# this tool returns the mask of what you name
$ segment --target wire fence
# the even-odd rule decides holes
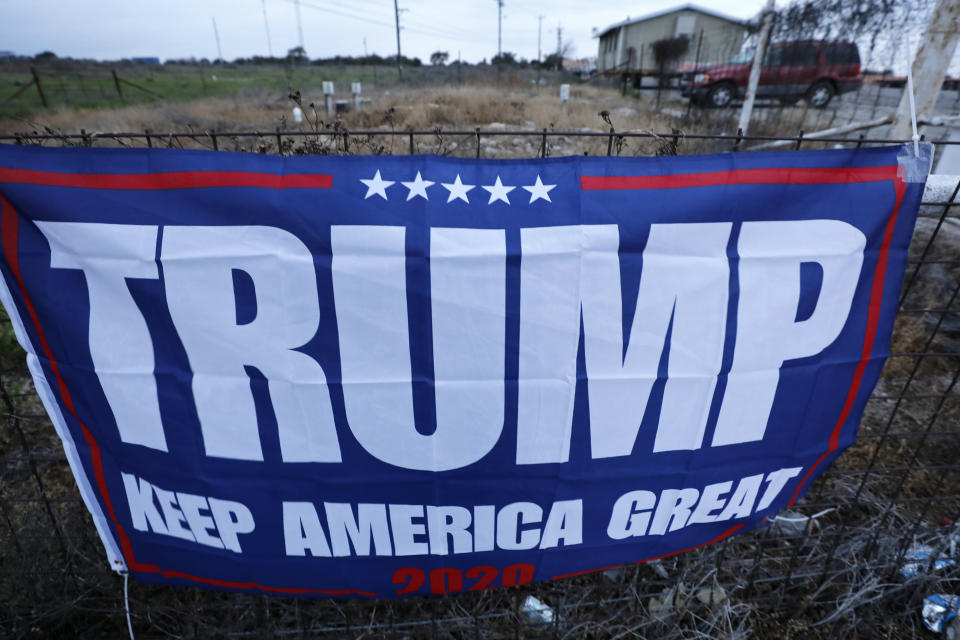
[[[488,83],[493,77],[513,86],[552,85],[575,80],[571,75],[546,68],[514,65],[470,65],[454,61],[446,65],[404,66],[402,78],[394,66],[354,64],[232,63],[202,64],[152,64],[130,63],[109,64],[64,60],[50,62],[4,61],[0,57],[0,119],[66,108],[119,108],[132,105],[157,105],[201,99],[262,96],[284,100],[287,93],[296,90],[319,91],[325,81],[334,82],[341,98],[351,98],[351,83],[360,82],[365,92],[425,86],[455,86]]]
[[[130,583],[130,608],[137,637],[539,638],[673,638],[906,637],[923,632],[918,610],[925,594],[957,591],[960,568],[952,562],[960,536],[960,388],[960,186],[955,178],[928,183],[910,252],[889,359],[865,412],[857,442],[822,475],[805,499],[761,529],[707,547],[644,564],[633,564],[562,580],[513,588],[392,601],[306,600]],[[4,316],[0,334],[0,634],[15,638],[74,634],[97,637],[126,635],[122,581],[108,569],[92,523],[74,484],[57,437],[35,393],[8,321]],[[666,154],[740,150],[748,143],[781,141],[796,149],[889,144],[866,136],[809,141],[803,137],[690,135],[649,133],[529,131],[322,131],[29,134],[0,136],[0,140],[20,144],[200,148],[291,154],[437,153],[469,157],[491,156],[490,138],[526,136],[540,158],[566,152],[617,155],[629,141],[651,143],[649,153]],[[548,613],[530,613],[523,605],[531,594],[549,607]]]

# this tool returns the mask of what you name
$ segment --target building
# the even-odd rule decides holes
[[[688,44],[678,46],[682,53],[666,64],[664,70],[668,73],[675,72],[678,66],[686,67],[695,64],[699,45],[699,62],[721,62],[729,60],[739,53],[748,32],[747,22],[690,3],[637,18],[631,18],[610,26],[598,33],[599,45],[597,69],[600,73],[646,74],[659,72],[658,63],[652,46],[655,42],[685,37]]]
[[[578,59],[567,58],[563,58],[561,65],[562,69],[579,76],[589,76],[596,72],[596,59],[587,57]]]

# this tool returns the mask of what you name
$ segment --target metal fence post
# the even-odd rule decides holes
[[[31,74],[38,93],[43,107],[46,108],[49,106],[44,92],[42,86],[39,75],[34,67],[30,67]]]
[[[116,70],[112,68],[111,72],[117,94],[122,100],[123,96],[122,89],[120,83]]]

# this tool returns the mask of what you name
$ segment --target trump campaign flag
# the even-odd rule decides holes
[[[752,529],[802,496],[815,478],[855,438],[861,414],[885,360],[931,148],[903,147],[655,158],[576,157],[527,160],[478,160],[430,156],[284,157],[219,152],[0,146],[0,295],[113,568],[145,581],[293,595],[386,597],[515,586],[673,554]]]

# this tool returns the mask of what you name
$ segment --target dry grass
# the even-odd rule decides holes
[[[343,114],[340,121],[351,129],[382,127],[388,124],[384,113],[394,109],[394,123],[397,128],[429,130],[439,127],[446,129],[484,127],[492,123],[504,123],[512,129],[536,129],[553,125],[560,130],[607,130],[597,113],[602,110],[612,111],[620,107],[638,109],[637,98],[623,97],[615,90],[584,85],[573,88],[567,114],[563,115],[555,87],[505,89],[494,86],[440,87],[425,89],[382,90],[367,96],[373,103],[364,110]],[[65,132],[88,131],[142,131],[145,127],[161,133],[177,127],[193,127],[199,130],[251,130],[257,128],[268,130],[284,122],[294,128],[289,119],[293,104],[284,96],[263,95],[259,96],[202,99],[185,103],[130,106],[106,109],[58,110],[31,120],[0,120],[0,132],[10,133],[28,130],[37,125],[49,126]],[[673,118],[646,111],[630,117],[616,117],[617,129],[661,129],[672,124]],[[314,101],[322,107],[322,95],[304,95],[304,104]],[[643,105],[650,101],[644,98],[639,103]]]
[[[708,111],[693,109],[688,118],[686,102],[666,101],[657,109],[655,93],[622,96],[616,88],[574,84],[566,113],[562,108],[556,87],[538,87],[507,82],[500,85],[483,84],[378,90],[365,95],[372,101],[359,110],[328,118],[322,109],[322,95],[303,95],[305,122],[293,123],[291,98],[266,93],[230,98],[212,98],[186,102],[99,109],[59,110],[25,119],[0,120],[0,133],[61,132],[66,133],[141,132],[147,129],[161,135],[171,132],[260,131],[269,134],[277,129],[329,132],[368,130],[472,131],[476,129],[531,132],[527,135],[487,136],[480,141],[482,157],[534,157],[542,152],[539,131],[608,133],[611,123],[618,132],[653,132],[671,134],[669,138],[615,138],[612,151],[618,155],[652,155],[677,153],[676,142],[684,146],[680,153],[714,152],[729,149],[729,142],[720,147],[715,141],[684,140],[684,133],[734,134],[736,130],[736,110]],[[802,128],[814,126],[821,114],[797,108],[756,111],[754,134],[794,134]],[[474,156],[477,142],[474,135],[456,137],[442,134],[415,137],[415,152],[460,156]],[[609,137],[577,138],[566,136],[549,136],[546,155],[606,155]],[[407,140],[381,136],[354,144],[351,153],[409,153]],[[242,151],[276,152],[275,137],[266,134],[262,139],[245,138],[227,142],[221,148]],[[321,141],[301,149],[291,140],[290,152],[339,153],[345,150],[332,141]],[[210,141],[201,137],[197,140],[181,139],[169,142],[170,146],[205,147]],[[116,141],[100,140],[98,146],[109,146]]]

